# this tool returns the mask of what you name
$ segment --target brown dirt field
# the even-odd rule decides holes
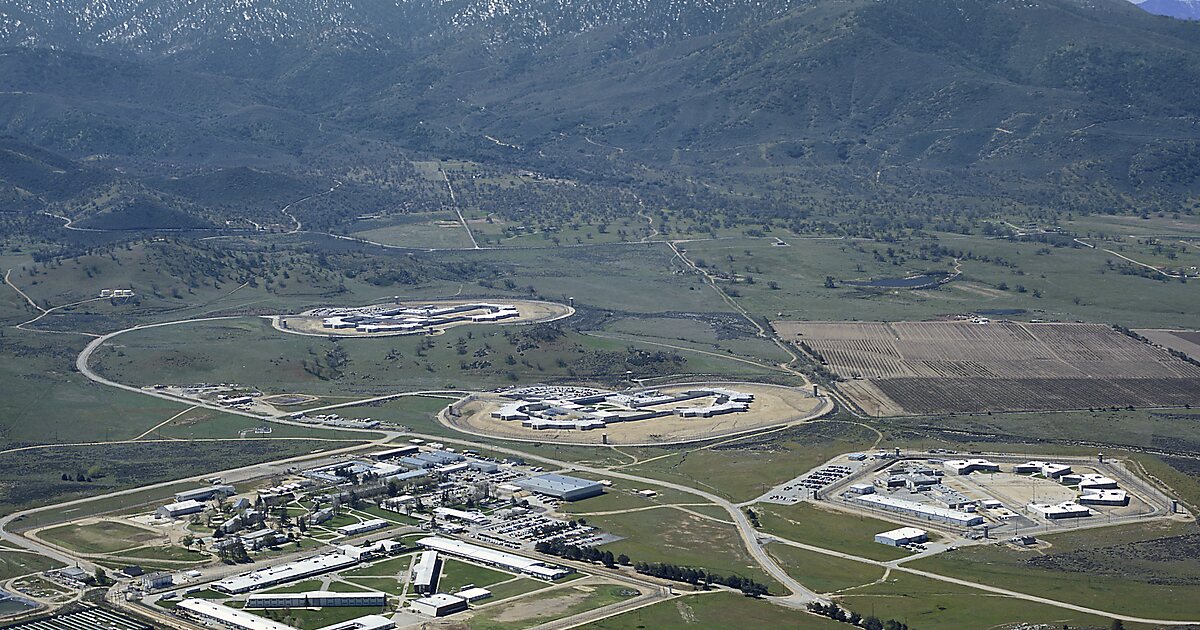
[[[1187,363],[1154,346],[1125,335],[1103,324],[1029,324],[1013,322],[972,323],[965,321],[899,322],[893,323],[780,321],[772,323],[784,338],[797,344],[804,343],[823,359],[828,369],[847,380],[837,387],[871,415],[890,415],[896,413],[929,414],[958,412],[1066,410],[1095,407],[1173,407],[1200,404],[1200,367]],[[1193,344],[1187,332],[1145,331],[1162,345],[1183,349],[1185,344],[1200,354],[1200,345]]]
[[[865,380],[855,380],[838,384],[838,389],[855,401],[864,413],[873,416],[882,417],[908,414],[900,405],[891,399],[871,381]]]
[[[571,430],[537,430],[524,427],[518,422],[494,419],[489,414],[509,400],[496,396],[485,396],[466,402],[459,418],[449,418],[442,413],[438,419],[451,428],[502,438],[520,438],[559,443],[602,445],[605,434],[610,445],[660,443],[668,443],[715,437],[813,418],[820,410],[821,402],[802,389],[746,383],[712,383],[713,386],[725,387],[756,395],[750,411],[709,418],[683,418],[670,416],[640,421],[613,423],[604,428],[585,431]],[[697,385],[654,388],[664,392],[682,391]]]
[[[526,300],[506,300],[496,301],[516,306],[519,313],[518,317],[488,324],[467,321],[455,322],[434,327],[434,334],[439,334],[451,328],[466,325],[507,325],[528,324],[559,319],[574,313],[570,307],[557,303]],[[322,327],[323,317],[317,317],[302,314],[278,316],[279,322],[287,321],[288,329],[276,328],[293,334],[314,335],[353,338],[380,338],[401,335],[428,334],[424,331],[415,333],[390,332],[386,333],[369,333],[359,332],[352,329],[330,330]],[[413,301],[412,304],[444,306],[451,306],[481,301],[479,300],[434,300],[432,301]]]
[[[1155,343],[1186,354],[1193,359],[1200,360],[1200,332],[1196,331],[1168,330],[1153,330],[1147,329],[1134,331]]]

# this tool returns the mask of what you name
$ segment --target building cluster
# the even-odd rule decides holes
[[[671,416],[687,418],[704,418],[749,411],[755,395],[726,389],[705,387],[668,394],[653,390],[628,393],[608,392],[590,392],[559,397],[553,392],[539,393],[528,388],[505,394],[507,398],[516,399],[491,413],[491,417],[505,421],[519,421],[526,428],[586,430],[602,428],[612,423],[642,420]]]
[[[993,510],[997,518],[1009,518],[1016,515],[1006,510],[1000,501],[989,498],[979,499],[970,497],[943,483],[946,476],[964,476],[980,473],[988,474],[1003,472],[1000,464],[981,458],[942,460],[932,460],[927,464],[915,462],[901,462],[869,483],[855,483],[842,494],[846,499],[865,507],[893,512],[924,520],[965,527],[984,524],[984,517],[978,513],[978,509]],[[1008,472],[1019,475],[1036,475],[1079,490],[1079,496],[1074,500],[1050,503],[1031,502],[1026,507],[1026,512],[1050,520],[1091,516],[1089,505],[1124,506],[1129,504],[1130,497],[1114,479],[1098,473],[1075,474],[1069,464],[1042,461],[1031,461],[1012,465]]]
[[[437,327],[459,322],[480,323],[493,323],[519,317],[520,313],[515,305],[482,303],[469,303],[442,307],[430,305],[418,307],[373,307],[366,309],[327,309],[321,313],[328,315],[322,319],[322,328],[333,330],[353,330],[360,333],[416,334],[427,333]]]
[[[134,290],[128,289],[115,289],[105,288],[100,290],[99,297],[102,298],[130,298],[135,296]]]

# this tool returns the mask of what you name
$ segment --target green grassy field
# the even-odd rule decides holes
[[[742,282],[727,285],[742,296],[739,303],[755,313],[772,318],[819,320],[912,320],[983,309],[1027,309],[1036,318],[1120,323],[1126,325],[1186,325],[1196,298],[1194,287],[1176,282],[1162,282],[1106,270],[1106,260],[1116,258],[1104,252],[1085,248],[1051,248],[1043,244],[940,234],[938,240],[922,239],[899,245],[796,239],[790,247],[775,247],[762,240],[724,240],[689,244],[689,256],[724,274],[756,277],[753,286]],[[936,244],[976,257],[962,262],[963,277],[937,290],[862,291],[851,287],[824,288],[826,275],[838,280],[903,277],[927,271],[949,271],[953,262],[947,256],[938,261],[923,256],[920,247]],[[890,248],[895,256],[885,255]]]
[[[442,574],[438,581],[438,590],[442,592],[454,592],[460,590],[467,585],[473,585],[479,587],[487,587],[493,584],[513,578],[512,574],[507,573],[485,567],[464,562],[455,559],[447,558],[442,562]]]
[[[0,552],[0,580],[5,580],[26,574],[37,573],[63,566],[62,563],[46,557],[30,553],[4,550]]]
[[[114,521],[102,521],[85,525],[67,525],[43,530],[37,535],[46,541],[80,553],[111,553],[135,547],[162,538],[157,532]]]
[[[546,583],[526,578],[516,578],[489,586],[488,589],[492,592],[492,596],[489,601],[496,601],[517,596],[547,587]]]
[[[202,553],[175,546],[148,546],[122,551],[115,554],[119,556],[139,559],[162,560],[178,561],[198,563],[209,561],[212,557]]]
[[[691,595],[641,608],[589,624],[584,627],[596,630],[631,630],[693,628],[800,628],[818,630],[845,630],[849,625],[778,606],[762,600],[752,599],[732,593],[716,591]]]
[[[397,579],[379,578],[365,578],[361,577],[346,580],[350,583],[350,586],[344,583],[333,582],[330,587],[338,586],[344,592],[360,592],[365,589],[380,591],[393,595],[399,595],[402,590],[401,584]]]
[[[1109,620],[1051,606],[996,596],[963,587],[909,575],[894,573],[885,583],[856,590],[838,597],[840,604],[865,616],[872,614],[882,619],[894,618],[922,630],[956,630],[960,628],[989,628],[1012,624],[1050,624],[1056,627],[1109,627]]]
[[[838,558],[782,544],[771,544],[767,552],[774,557],[792,577],[808,588],[820,593],[827,593],[860,586],[871,583],[883,576],[885,570],[874,565]]]
[[[615,603],[636,595],[637,591],[625,586],[610,584],[592,584],[566,587],[524,597],[510,603],[503,603],[483,609],[469,620],[469,627],[473,630],[514,630],[562,618]]]
[[[412,563],[414,554],[410,553],[376,562],[366,566],[361,566],[341,573],[347,576],[390,576],[402,573],[408,570]]]
[[[830,510],[808,503],[802,503],[792,506],[758,504],[753,508],[758,512],[763,531],[773,533],[787,539],[877,560],[892,560],[911,555],[907,551],[873,542],[874,534],[899,527],[894,523],[868,517]]]
[[[1200,597],[1200,574],[1193,560],[1172,554],[1143,556],[1127,545],[1194,531],[1192,527],[1177,524],[1126,526],[1053,535],[1044,538],[1053,545],[1048,555],[1066,559],[1076,570],[1060,570],[1032,564],[1030,554],[999,546],[978,546],[961,549],[912,562],[911,567],[1117,613],[1161,619],[1193,619],[1196,615],[1195,601]],[[1112,553],[1121,558],[1119,565],[1109,567],[1105,561]]]
[[[767,586],[773,593],[778,592],[781,587],[761,570],[746,550],[734,527],[678,511],[650,510],[607,515],[586,517],[589,524],[626,539],[602,546],[616,555],[627,554],[633,562],[668,563],[683,566],[703,568],[721,575],[739,575],[750,578]]]

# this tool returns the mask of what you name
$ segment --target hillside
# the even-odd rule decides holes
[[[7,134],[75,159],[100,157],[168,199],[166,205],[209,221],[267,220],[268,213],[337,179],[348,181],[337,202],[308,208],[316,225],[340,228],[359,213],[440,210],[446,201],[420,192],[419,177],[400,180],[388,172],[399,159],[464,159],[499,171],[530,169],[615,190],[637,189],[671,207],[714,206],[752,223],[751,214],[789,218],[871,213],[882,198],[928,220],[956,223],[998,203],[1085,212],[1190,207],[1200,187],[1200,84],[1200,25],[1160,19],[1123,0],[927,0],[835,0],[715,3],[698,0],[506,0],[407,0],[390,4],[332,0],[256,0],[244,3],[114,0],[97,9],[85,2],[21,3],[0,16],[0,44],[15,45],[0,57],[0,105]],[[945,197],[941,210],[915,199],[915,192]]]

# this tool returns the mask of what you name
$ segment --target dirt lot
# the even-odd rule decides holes
[[[1134,331],[1148,338],[1152,342],[1183,353],[1196,360],[1200,360],[1200,331],[1145,329]]]
[[[924,414],[959,412],[1062,410],[1101,407],[1167,407],[1200,404],[1200,367],[1174,357],[1166,351],[1099,324],[1029,324],[1014,322],[979,324],[961,321],[878,323],[774,321],[779,333],[824,363],[826,367],[846,381],[838,387],[871,415]],[[1185,338],[1171,337],[1188,344]]]
[[[330,330],[322,327],[323,317],[306,314],[279,316],[275,318],[274,325],[277,329],[294,334],[345,337],[384,337],[411,334],[427,334],[427,330],[416,333],[392,332],[364,333],[351,329]],[[519,313],[518,317],[502,320],[495,323],[502,325],[527,324],[551,321],[567,317],[575,311],[570,307],[558,303],[527,300],[506,300],[502,303],[514,305]],[[432,301],[412,302],[412,306],[432,305],[442,307],[478,302],[480,300],[440,300]],[[439,334],[451,328],[463,325],[487,325],[468,321],[462,321],[433,326],[434,334]],[[391,303],[386,306],[397,306]]]
[[[607,434],[608,444],[670,443],[713,437],[813,418],[822,411],[821,400],[800,389],[758,384],[734,383],[711,384],[753,394],[755,398],[749,411],[710,418],[684,418],[673,416],[628,422],[613,423],[604,428],[585,431],[571,430],[537,430],[524,427],[518,422],[493,419],[490,413],[510,400],[495,396],[482,397],[468,402],[462,407],[461,416],[456,418],[439,417],[448,426],[474,433],[500,437],[535,439],[553,443],[601,444]],[[666,393],[692,389],[693,385],[656,388]]]

